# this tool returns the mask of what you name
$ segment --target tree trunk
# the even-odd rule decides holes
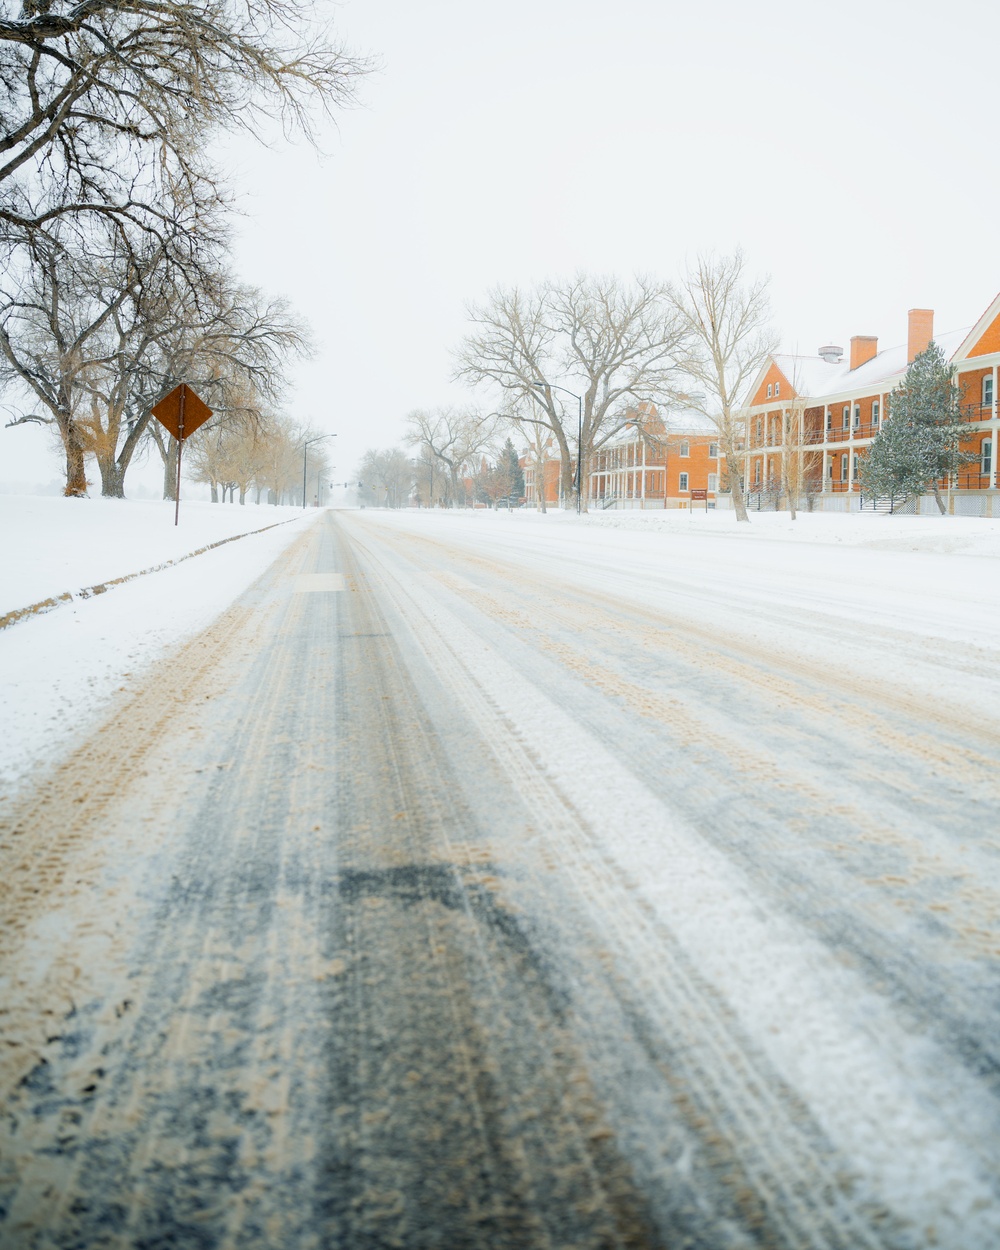
[[[66,484],[63,494],[68,497],[87,497],[87,486],[85,470],[85,453],[72,419],[60,417],[59,426],[63,438],[66,464]]]
[[[740,479],[737,457],[742,458],[741,453],[737,453],[734,440],[722,438],[721,441],[726,454],[726,467],[729,487],[738,522],[749,522],[742,485]]]
[[[116,460],[98,456],[98,463],[102,485],[102,497],[124,499],[124,482],[125,470]]]
[[[939,479],[935,479],[933,483],[933,489],[934,497],[941,515],[947,515],[947,508],[945,502],[941,496]]]

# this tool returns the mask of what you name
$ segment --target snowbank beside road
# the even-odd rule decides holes
[[[31,771],[69,749],[106,712],[113,695],[173,646],[207,626],[320,514],[314,510],[249,506],[245,508],[182,502],[181,526],[173,527],[173,505],[161,503],[0,496],[0,523],[5,540],[0,548],[0,612],[177,559],[220,540],[244,533],[247,537],[118,587],[108,594],[69,603],[0,631],[0,796],[10,797]]]
[[[581,527],[597,531],[629,531],[640,534],[747,542],[863,547],[873,549],[978,555],[1000,558],[1000,521],[993,519],[896,515],[799,512],[794,522],[787,512],[751,512],[748,524],[738,523],[732,510],[705,510],[695,503],[693,510],[596,510],[580,515],[574,511],[551,508],[544,516],[532,508],[493,511],[486,509],[412,509],[396,512],[368,508],[367,516],[404,516],[441,518],[443,522],[487,530],[492,526],[514,525],[556,531]]]
[[[144,501],[0,495],[0,533],[5,537],[0,552],[0,615],[61,594],[77,592],[85,587],[108,582],[181,557],[213,543],[300,517],[303,510],[289,507],[212,505],[201,501],[181,502],[180,525],[174,526],[174,504],[167,501]]]

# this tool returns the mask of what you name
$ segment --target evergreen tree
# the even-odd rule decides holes
[[[947,511],[940,489],[940,482],[976,457],[960,448],[964,429],[960,407],[961,393],[939,345],[932,343],[909,364],[902,386],[891,395],[891,414],[858,467],[863,494],[878,498],[904,498],[915,495],[930,487],[942,515]]]
[[[519,500],[523,498],[525,493],[525,486],[523,472],[520,466],[517,452],[510,438],[508,436],[502,449],[500,457],[500,464],[506,470],[510,482],[509,493],[512,498]]]

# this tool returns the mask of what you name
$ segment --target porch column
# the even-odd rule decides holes
[[[996,490],[1000,485],[1000,458],[998,444],[1000,440],[1000,427],[998,427],[998,412],[1000,408],[998,401],[998,366],[994,365],[992,372],[993,387],[991,419],[992,423],[990,435],[991,441],[991,489]]]

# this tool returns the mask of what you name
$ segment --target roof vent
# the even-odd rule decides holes
[[[844,349],[840,346],[832,345],[826,345],[819,348],[818,353],[825,362],[832,364],[836,364],[841,363]]]

